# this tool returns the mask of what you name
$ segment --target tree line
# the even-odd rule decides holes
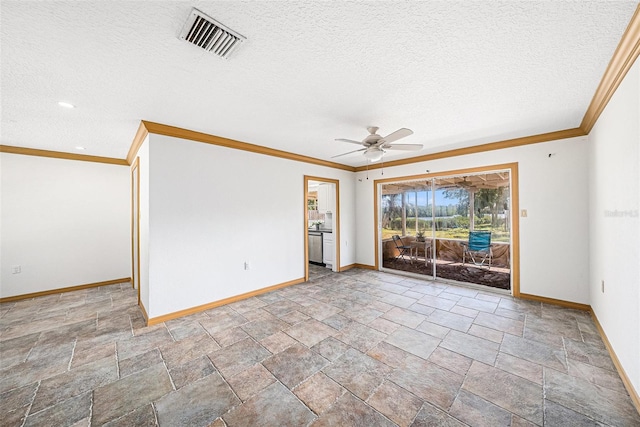
[[[448,217],[457,215],[469,218],[470,194],[466,189],[460,188],[443,190],[443,197],[456,202],[445,205],[436,205],[434,210],[431,203],[424,206],[418,206],[406,200],[405,205],[407,220],[417,217]],[[475,192],[474,200],[475,216],[480,219],[489,214],[492,228],[498,226],[499,219],[498,215],[508,209],[508,200],[509,194],[508,187],[500,187],[493,189],[480,189]],[[383,215],[382,213],[382,228],[391,228],[392,222],[397,223],[397,220],[402,218],[402,194],[387,194],[382,196]]]

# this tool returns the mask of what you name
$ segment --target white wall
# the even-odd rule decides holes
[[[136,156],[139,158],[140,181],[140,191],[139,195],[140,201],[139,223],[140,239],[140,300],[148,315],[149,299],[149,212],[150,208],[149,193],[150,158],[149,153],[149,138],[147,135]]]
[[[122,278],[130,277],[130,225],[129,170],[126,166],[0,153],[1,199],[1,248],[0,298]],[[12,274],[12,266],[21,265],[21,274]]]
[[[590,218],[591,259],[589,284],[592,307],[621,363],[637,392],[640,393],[640,222],[639,214],[640,180],[640,65],[637,60],[603,112],[589,136],[590,204],[589,208]],[[601,291],[601,280],[605,280],[605,292]]]
[[[588,236],[587,147],[586,136],[525,146],[430,161],[384,169],[384,176],[380,169],[370,170],[366,180],[367,172],[357,173],[356,189],[357,195],[357,263],[374,265],[373,181],[377,179],[425,174],[427,170],[434,173],[460,169],[517,162],[519,166],[519,193],[520,209],[527,209],[528,217],[520,219],[520,292],[524,293],[587,304],[589,303],[588,276]]]
[[[305,203],[304,174],[340,180],[341,235],[341,266],[355,263],[353,174],[349,172],[195,142],[152,134],[149,138],[149,285],[150,292],[147,310],[152,318],[304,277],[304,215]],[[250,270],[244,271],[244,261],[249,262]]]

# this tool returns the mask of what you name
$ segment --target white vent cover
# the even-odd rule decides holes
[[[222,57],[226,59],[246,38],[238,33],[226,27],[207,15],[195,8],[193,8],[183,28],[179,38]]]

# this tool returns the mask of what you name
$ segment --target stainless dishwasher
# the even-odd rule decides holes
[[[308,248],[309,262],[316,264],[323,265],[323,239],[322,232],[312,231],[308,231]]]

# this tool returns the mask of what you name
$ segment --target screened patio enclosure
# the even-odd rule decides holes
[[[379,184],[379,231],[383,269],[396,270],[442,279],[485,285],[503,289],[511,289],[511,279],[510,174],[508,169],[481,173],[396,181]],[[470,252],[468,246],[470,232],[485,231],[484,235],[490,238],[490,246],[480,254]]]

